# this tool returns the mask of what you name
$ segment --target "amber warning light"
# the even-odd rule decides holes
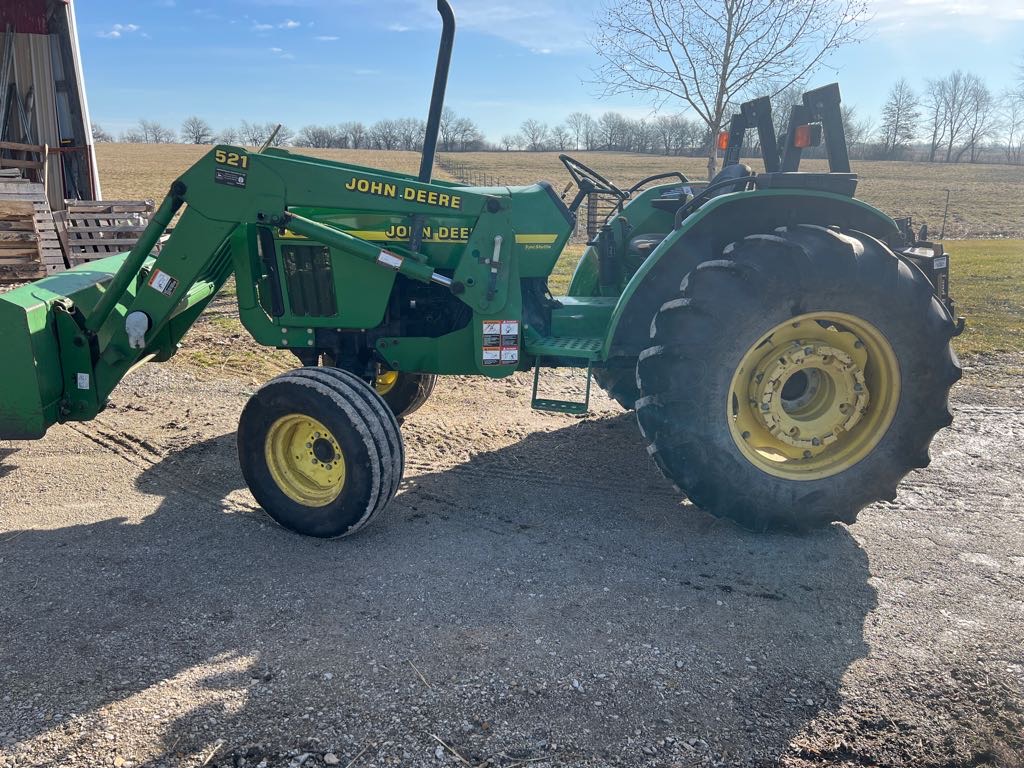
[[[821,126],[816,124],[804,124],[796,127],[793,136],[793,146],[797,148],[805,148],[814,146],[818,146],[821,142],[822,132]]]

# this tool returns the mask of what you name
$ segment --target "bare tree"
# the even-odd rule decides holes
[[[141,119],[139,120],[137,136],[141,137],[143,143],[171,143],[175,141],[176,137],[174,131],[162,125],[158,122]]]
[[[632,127],[628,118],[620,113],[610,111],[603,114],[597,121],[597,130],[601,147],[610,151],[629,151],[631,144]]]
[[[978,161],[985,143],[995,135],[999,118],[998,105],[990,90],[978,77],[971,75],[968,97],[968,118],[964,143],[954,158],[958,163],[965,153],[969,151],[969,160],[973,163]]]
[[[566,125],[573,138],[573,149],[580,150],[583,144],[587,123],[593,119],[587,114],[582,112],[573,112],[566,118]]]
[[[439,127],[439,135],[440,147],[442,151],[451,151],[455,140],[455,127],[458,120],[458,116],[454,109],[447,105],[442,112]]]
[[[181,136],[184,142],[200,145],[212,143],[213,137],[213,130],[207,122],[197,116],[190,116],[183,121],[181,129]]]
[[[1019,165],[1024,161],[1024,89],[1008,89],[1003,95],[1001,102],[1001,114],[1004,132],[1006,158],[1009,163]]]
[[[368,130],[362,122],[356,121],[349,124],[349,135],[351,138],[351,149],[361,149],[366,146]]]
[[[845,137],[850,155],[854,157],[862,157],[864,153],[864,148],[874,131],[874,125],[869,116],[860,120],[855,106],[843,104],[841,108],[841,115]]]
[[[335,138],[334,142],[331,146],[344,149],[361,149],[367,147],[368,133],[364,124],[360,122],[347,122],[340,124],[333,129]]]
[[[890,89],[882,111],[882,121],[880,129],[883,155],[891,159],[899,159],[916,136],[918,122],[921,116],[918,98],[906,79],[901,77]]]
[[[659,107],[669,102],[687,104],[704,123],[712,140],[708,142],[708,174],[713,177],[717,166],[714,137],[723,125],[729,105],[764,87],[765,83],[777,83],[776,92],[802,79],[839,47],[858,38],[868,15],[866,0],[611,0],[599,19],[600,30],[591,43],[604,62],[596,71],[604,94],[637,93]]]
[[[296,137],[295,142],[296,146],[315,148],[329,148],[335,146],[337,139],[337,132],[333,127],[329,126],[308,125],[301,128]]]
[[[519,142],[519,137],[507,134],[502,136],[499,145],[506,152],[510,151],[518,146]]]
[[[526,149],[530,151],[542,151],[546,149],[550,138],[550,130],[547,124],[531,119],[522,122],[520,129],[526,144]]]
[[[557,151],[564,152],[570,149],[573,142],[573,134],[567,126],[563,125],[557,125],[551,132],[551,142],[553,146]]]
[[[661,151],[667,156],[672,155],[675,149],[678,132],[677,124],[681,117],[674,115],[661,115],[656,118],[653,128],[656,133]]]
[[[399,129],[397,121],[388,119],[377,121],[369,130],[368,137],[369,141],[376,149],[385,150],[394,150],[398,148],[400,140]]]
[[[111,134],[98,124],[93,123],[91,128],[92,138],[95,143],[112,143],[114,140]]]
[[[396,129],[398,137],[399,148],[408,151],[417,151],[421,149],[423,145],[426,127],[425,122],[417,118],[403,118],[396,121]]]
[[[946,123],[945,118],[945,81],[929,79],[926,84],[924,101],[925,113],[929,134],[929,143],[928,162],[934,162],[939,148],[945,140]]]
[[[239,143],[239,135],[238,130],[232,127],[227,127],[221,131],[219,135],[216,138],[218,143],[233,145]]]
[[[295,132],[285,124],[279,124],[271,122],[264,125],[268,138],[264,143],[269,140],[270,147],[285,147],[291,145],[295,137]]]
[[[256,123],[251,124],[247,121],[243,120],[238,130],[240,139],[246,146],[259,147],[263,145],[269,136],[270,131],[273,127],[268,130],[267,125]]]
[[[787,132],[793,107],[803,104],[802,96],[806,89],[804,82],[790,83],[784,87],[770,84],[767,88],[762,89],[762,94],[770,96],[771,101],[773,122],[776,134],[781,141]]]

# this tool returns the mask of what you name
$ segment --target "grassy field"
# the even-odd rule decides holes
[[[893,215],[912,213],[917,220],[940,224],[946,186],[961,190],[950,207],[951,220],[960,234],[989,233],[1020,237],[1024,232],[1024,176],[1019,169],[996,166],[951,166],[902,163],[859,163],[854,167],[862,176],[861,195]],[[967,331],[956,342],[959,353],[967,355],[1024,350],[1024,240],[992,239],[961,241],[947,244],[953,255],[951,283],[961,313],[969,318]],[[174,178],[209,148],[175,145],[102,145],[97,146],[104,196],[109,199],[160,198]],[[203,342],[187,354],[204,366],[252,371],[265,354],[251,342],[227,307],[203,320],[192,334]],[[548,153],[471,153],[451,156],[482,173],[498,176],[511,184],[526,183],[545,178],[561,185],[567,180],[556,155]],[[696,178],[702,174],[702,160],[600,153],[581,153],[583,161],[618,181],[631,182],[657,172],[677,169]],[[400,152],[322,150],[310,153],[343,161],[413,173],[418,169],[419,154]],[[569,246],[549,282],[554,293],[564,292],[583,247]]]
[[[951,292],[957,303],[957,312],[968,319],[966,330],[954,343],[958,354],[967,357],[979,354],[1024,351],[1024,282],[1020,279],[1024,268],[1024,240],[997,239],[952,242],[948,245],[951,256]],[[582,251],[583,246],[569,246],[556,266],[549,283],[552,293],[557,295],[565,292]]]

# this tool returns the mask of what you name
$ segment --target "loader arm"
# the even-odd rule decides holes
[[[20,288],[0,297],[0,350],[5,351],[12,375],[0,391],[0,438],[38,438],[55,422],[90,420],[103,409],[111,392],[133,367],[148,360],[165,360],[173,355],[180,340],[233,272],[239,271],[239,306],[258,307],[252,255],[239,255],[231,249],[232,234],[250,226],[288,231],[356,258],[420,281],[458,287],[461,300],[478,308],[490,305],[499,309],[508,296],[507,277],[486,297],[487,280],[460,282],[460,272],[482,269],[475,259],[446,277],[421,257],[399,247],[385,248],[289,211],[303,208],[350,209],[361,205],[386,214],[427,217],[457,204],[461,216],[495,216],[504,204],[496,198],[439,183],[423,184],[408,178],[353,166],[280,153],[258,154],[225,145],[212,150],[176,180],[135,247],[126,254],[110,257]],[[176,227],[158,254],[152,251],[170,223],[180,213]]]

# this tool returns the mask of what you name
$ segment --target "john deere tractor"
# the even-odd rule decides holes
[[[879,499],[893,499],[905,473],[928,464],[932,435],[952,422],[946,396],[961,372],[949,342],[961,327],[948,294],[948,257],[941,245],[919,241],[909,226],[856,199],[835,84],[805,94],[782,138],[775,135],[766,98],[745,103],[721,138],[725,169],[708,183],[697,186],[680,173],[658,175],[624,189],[573,157],[560,157],[574,183],[561,195],[546,182],[520,187],[474,187],[431,178],[455,26],[448,0],[438,0],[443,30],[420,174],[412,176],[268,149],[217,146],[177,179],[134,249],[27,285],[0,297],[0,347],[7,373],[0,384],[0,439],[38,439],[54,424],[93,419],[126,373],[146,361],[166,361],[229,276],[236,276],[239,318],[258,343],[293,352],[301,367],[272,379],[253,396],[241,413],[237,439],[241,470],[255,498],[281,526],[316,537],[348,536],[365,526],[397,493],[405,462],[399,421],[429,397],[436,375],[474,375],[493,379],[533,371],[533,407],[564,413],[585,413],[589,404],[539,397],[537,383],[546,367],[578,367],[592,377],[636,417],[653,461],[698,507],[747,527],[801,529],[854,519],[861,508]],[[582,204],[602,199],[612,206],[606,221],[597,221],[566,296],[551,296],[547,280],[576,227]],[[801,152],[824,142],[830,172],[800,173]],[[764,173],[740,164],[740,150],[750,129],[756,129]],[[172,235],[156,250],[164,231],[179,213]]]

